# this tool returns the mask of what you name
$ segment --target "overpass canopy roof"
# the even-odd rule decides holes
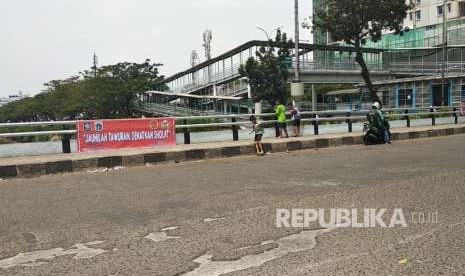
[[[332,91],[326,93],[325,95],[339,95],[352,94],[356,94],[360,92],[361,91],[357,88],[352,88],[354,89],[348,89]]]
[[[253,40],[247,42],[224,53],[216,57],[201,63],[184,71],[175,74],[166,78],[162,83],[167,83],[184,76],[193,73],[220,61],[230,58],[246,50],[256,47],[265,46],[269,46],[273,47],[278,48],[285,46],[285,43],[278,43],[270,41]],[[355,52],[355,48],[350,46],[330,45],[323,45],[304,43],[299,43],[299,48],[303,53],[307,53],[315,50],[319,50],[339,52]],[[363,53],[381,53],[386,51],[385,49],[371,48],[362,48]]]

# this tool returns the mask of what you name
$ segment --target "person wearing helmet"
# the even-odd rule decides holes
[[[384,139],[384,143],[391,143],[390,141],[389,124],[385,118],[380,110],[380,104],[377,102],[373,102],[371,111],[367,114],[367,118],[369,123],[369,127],[375,131],[380,133]]]

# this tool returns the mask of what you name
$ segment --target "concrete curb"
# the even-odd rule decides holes
[[[177,163],[181,162],[231,157],[243,155],[251,155],[255,154],[255,148],[253,144],[248,145],[228,146],[213,148],[212,146],[203,148],[174,151],[147,153],[128,155],[120,155],[100,157],[94,157],[72,160],[70,158],[52,162],[33,162],[26,164],[8,165],[0,166],[0,178],[25,178],[64,173],[88,171],[95,170],[101,168],[128,167],[132,167],[148,165],[154,165],[162,163],[173,162]],[[271,153],[294,151],[306,149],[315,149],[364,144],[361,135],[353,134],[348,134],[344,136],[321,138],[317,136],[309,137],[304,137],[300,140],[280,140],[264,143],[264,150]],[[460,134],[465,134],[465,126],[459,125],[453,127],[449,126],[441,127],[436,127],[431,129],[400,131],[392,133],[392,140],[403,140],[436,137]]]

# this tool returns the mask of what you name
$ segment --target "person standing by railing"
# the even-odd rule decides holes
[[[252,132],[250,133],[255,133],[254,141],[255,143],[256,151],[257,155],[264,155],[264,152],[262,142],[261,144],[262,137],[264,133],[264,128],[262,123],[257,120],[256,116],[252,115],[250,117],[250,121],[252,124]]]
[[[281,100],[277,100],[276,103],[275,112],[280,131],[280,137],[283,138],[288,138],[288,135],[286,121],[286,107],[279,101]],[[284,134],[285,136],[282,135]]]
[[[300,136],[301,120],[301,115],[299,110],[297,106],[293,105],[294,104],[290,103],[288,105],[288,111],[290,114],[292,119],[293,131],[293,136],[296,137]]]

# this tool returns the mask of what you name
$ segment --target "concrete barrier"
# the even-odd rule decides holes
[[[104,156],[95,156],[75,155],[74,159],[66,155],[55,157],[51,156],[39,157],[31,157],[30,162],[14,163],[3,162],[0,166],[0,178],[31,177],[54,174],[75,172],[90,171],[101,168],[130,167],[149,165],[155,165],[170,162],[177,163],[181,162],[230,157],[255,154],[255,146],[250,142],[231,142],[217,146],[209,144],[190,145],[191,148],[176,147],[167,149],[161,152],[149,152],[122,154],[106,152]],[[333,147],[347,146],[363,144],[363,140],[360,134],[336,134],[332,135],[310,136],[296,138],[269,140],[263,143],[265,152],[275,153],[308,149],[317,149]],[[400,140],[415,139],[444,136],[458,134],[465,134],[465,126],[461,125],[409,128],[396,130],[392,134],[392,141]]]

